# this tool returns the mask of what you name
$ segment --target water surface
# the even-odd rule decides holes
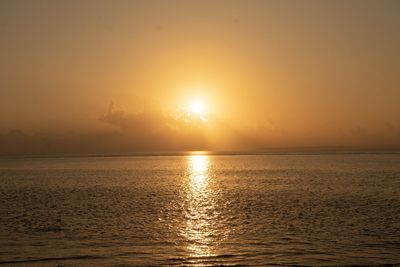
[[[400,264],[400,155],[378,154],[356,155],[333,155],[204,155],[172,156],[0,159],[0,264],[81,266],[94,265],[185,265],[201,266],[224,265],[306,265],[319,266]]]

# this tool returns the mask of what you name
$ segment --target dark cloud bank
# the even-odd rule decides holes
[[[199,119],[189,117],[182,114],[174,116],[156,112],[139,113],[133,114],[116,109],[111,105],[109,111],[101,116],[100,120],[104,123],[114,126],[115,131],[99,133],[76,133],[72,132],[60,134],[53,134],[39,133],[28,135],[19,130],[12,130],[4,134],[0,134],[0,155],[37,154],[48,155],[57,154],[97,154],[120,153],[161,152],[169,152],[195,150],[221,150],[250,148],[254,147],[254,142],[243,135],[222,123],[212,122],[205,123]],[[217,138],[213,135],[213,131],[219,133]]]
[[[190,116],[183,112],[172,115],[167,115],[162,112],[145,112],[132,114],[116,108],[111,104],[109,110],[99,118],[103,123],[113,126],[113,131],[98,133],[73,133],[53,134],[39,133],[28,135],[19,130],[12,130],[4,134],[0,134],[0,155],[52,155],[75,154],[104,154],[162,152],[172,152],[196,150],[212,150],[217,151],[240,150],[264,150],[283,146],[276,143],[277,138],[285,138],[285,132],[268,129],[258,129],[254,131],[240,131],[215,118],[211,118],[206,124],[201,119]],[[320,149],[383,149],[393,151],[400,151],[400,133],[396,126],[386,122],[381,133],[371,132],[366,128],[356,127],[338,139],[346,145],[342,146],[326,147],[327,140],[322,140],[319,144],[315,138],[308,137],[306,142],[300,143],[301,139],[296,139],[290,148],[305,149],[309,143],[314,147],[308,149],[313,152],[316,146]],[[288,143],[289,138],[297,137],[295,133],[290,133],[284,142]],[[359,143],[354,143],[355,139]]]

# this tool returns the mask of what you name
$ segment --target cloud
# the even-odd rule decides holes
[[[160,111],[152,111],[133,113],[128,113],[120,108],[116,108],[113,102],[111,103],[107,112],[101,116],[100,120],[119,129],[119,134],[125,138],[130,139],[130,146],[142,149],[191,149],[189,148],[197,149],[206,148],[205,135],[205,128],[202,121],[193,119],[188,121],[184,114],[176,115],[167,114]]]
[[[123,132],[128,133],[144,133],[149,134],[163,131],[167,130],[166,123],[168,120],[168,118],[159,113],[154,112],[152,113],[127,113],[122,109],[115,108],[115,104],[111,101],[108,111],[100,117],[100,120],[105,123],[109,124],[118,128]]]

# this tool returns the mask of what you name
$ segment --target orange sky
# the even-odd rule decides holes
[[[38,134],[42,139],[73,135],[80,140],[93,136],[102,136],[98,142],[107,145],[107,151],[120,150],[125,146],[127,150],[190,149],[235,149],[302,146],[348,146],[394,144],[400,144],[400,60],[399,1],[123,1],[4,1],[0,1],[0,141],[8,143],[9,131],[19,129],[32,139],[23,143],[38,151]],[[192,101],[202,100],[208,116],[207,122],[199,122],[184,110]],[[54,142],[54,151],[72,141]],[[8,145],[7,152],[20,151],[16,146]],[[95,141],[86,152],[98,146]],[[115,134],[125,138],[109,137]]]

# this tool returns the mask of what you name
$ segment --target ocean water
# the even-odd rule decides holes
[[[39,266],[163,266],[167,265],[190,266],[241,266],[294,265],[309,266],[400,265],[400,154],[277,155],[210,155],[194,154],[183,156],[150,156],[0,159],[0,265]]]

